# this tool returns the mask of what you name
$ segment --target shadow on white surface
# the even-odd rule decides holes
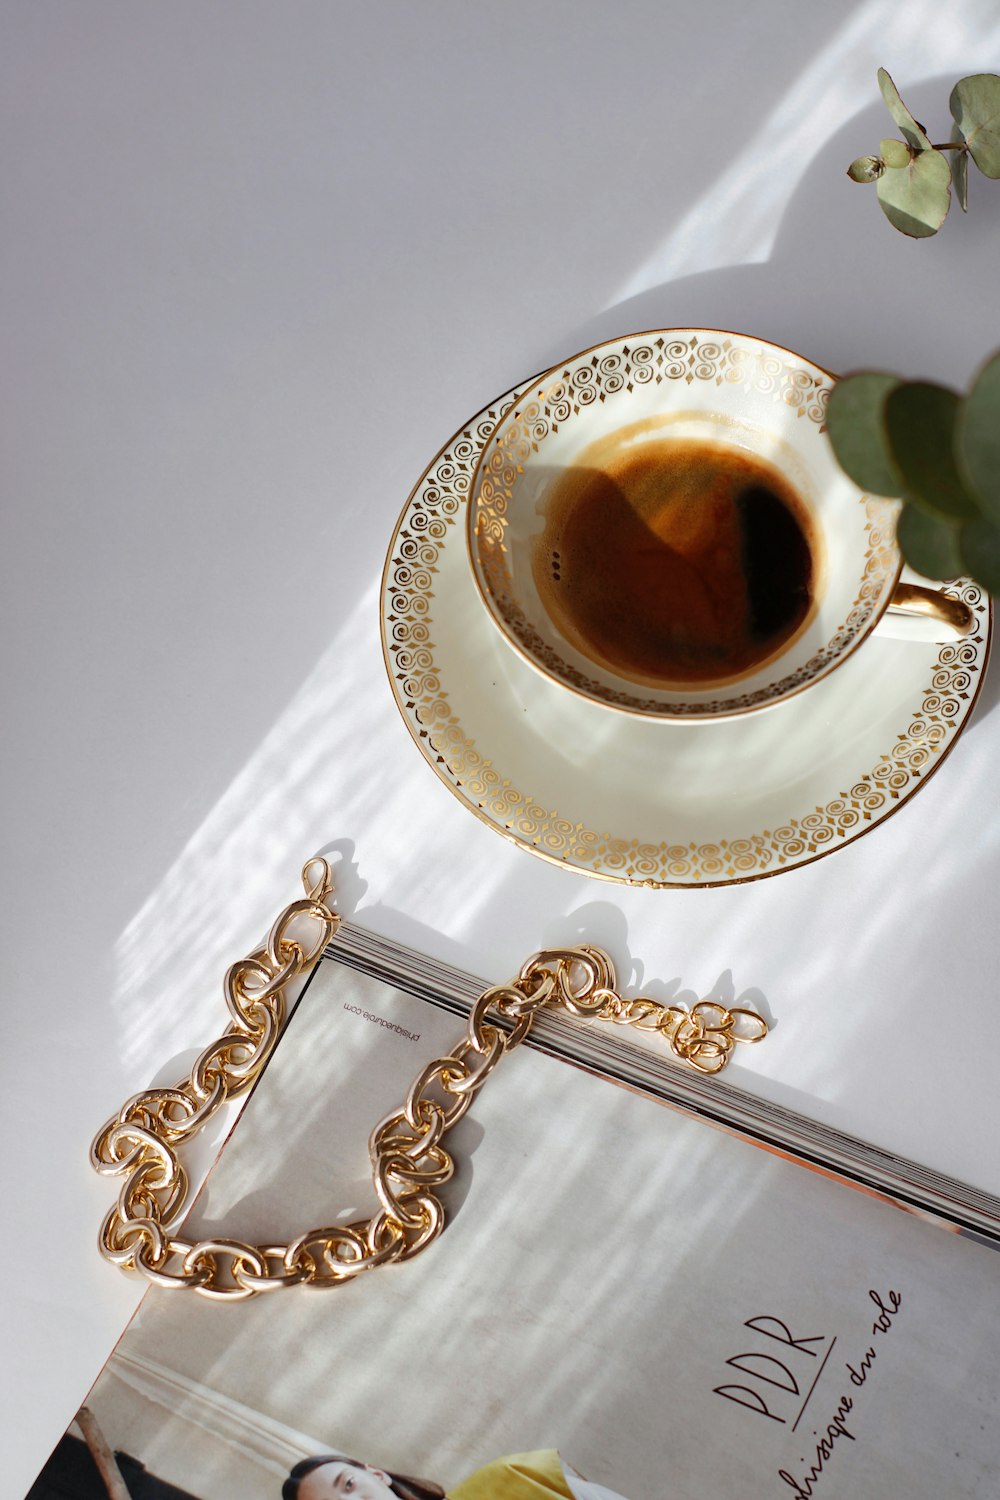
[[[120,937],[115,1005],[123,1060],[130,1073],[148,1055],[150,1027],[157,1031],[157,1051],[190,1047],[192,1009],[212,1013],[192,998],[219,990],[220,914],[236,951],[247,951],[268,917],[288,898],[291,873],[330,827],[363,830],[371,846],[390,851],[398,887],[420,884],[421,906],[446,912],[450,935],[492,925],[523,886],[523,863],[475,853],[474,881],[464,878],[466,848],[484,835],[443,813],[439,791],[415,758],[390,707],[378,652],[371,647],[377,619],[377,582],[370,583],[288,707],[257,747]],[[887,129],[873,79],[870,96],[840,84],[846,57],[889,25],[893,9],[880,1],[853,14],[663,245],[625,280],[599,315],[577,328],[567,345],[581,347],[633,327],[730,325],[752,331],[767,318],[768,335],[797,347],[809,345],[810,283],[822,300],[825,266],[855,253],[866,265],[864,297],[897,283],[906,259],[918,255],[920,277],[944,275],[942,253],[963,275],[984,275],[1000,207],[984,193],[967,222],[948,222],[942,232],[950,244],[916,246],[894,234],[870,195],[846,182],[842,165]],[[905,924],[910,898],[898,879],[899,862],[913,856],[895,819],[875,839],[836,854],[837,862],[853,860],[859,884],[845,895],[844,927],[850,933],[849,954],[832,954],[825,920],[810,896],[821,889],[815,867],[797,874],[794,933],[782,932],[795,951],[797,997],[763,992],[740,956],[760,940],[761,913],[776,913],[772,892],[680,893],[670,903],[671,924],[701,903],[696,929],[704,932],[706,909],[726,913],[722,939],[713,931],[706,967],[766,995],[778,1026],[770,1048],[769,1076],[794,1070],[804,1091],[832,1104],[848,1076],[856,1085],[866,1069],[855,1044],[865,1021],[860,1009],[835,1029],[836,1040],[811,1062],[794,1061],[811,1003],[798,998],[835,991],[840,972],[856,990],[859,976],[884,970],[885,955]],[[367,891],[352,841],[327,846],[342,854],[338,883],[347,910],[358,908],[375,929],[469,967],[469,944],[409,917],[394,901],[359,906]],[[950,314],[942,295],[925,320],[881,335],[880,347],[859,351],[855,319],[844,320],[853,361],[916,362],[928,344],[943,350]],[[919,873],[928,900],[959,876],[969,879],[967,855],[950,845],[946,816],[925,828]],[[643,963],[629,952],[630,919],[614,904],[586,909],[590,938],[607,945],[634,983],[643,983]],[[940,62],[961,61],[1000,35],[991,6],[976,7],[943,33]],[[950,74],[904,92],[916,108],[932,105],[936,121],[946,109]],[[372,746],[386,758],[386,734],[394,734],[414,775],[375,774]],[[809,159],[819,121],[876,96]],[[890,62],[902,85],[927,51],[895,40]],[[662,993],[695,995],[704,981],[693,974],[644,980]],[[646,933],[657,894],[629,892],[630,910]],[[905,1022],[905,991],[880,989],[881,1026],[888,1008]],[[548,918],[537,943],[574,927],[574,913]],[[994,859],[1000,830],[986,831],[976,864]],[[571,907],[582,883],[543,887]],[[821,362],[841,363],[831,335],[831,348],[809,351]],[[998,700],[995,688],[977,711],[977,721]],[[782,304],[775,287],[798,287]],[[794,198],[779,218],[801,163]]]
[[[868,85],[854,74],[858,54],[879,54],[912,109],[926,70],[927,36],[935,37],[934,63],[949,73],[927,111],[927,122],[946,122],[947,128],[937,139],[948,139],[947,98],[954,80],[965,71],[981,71],[982,59],[995,56],[1000,38],[1000,22],[993,0],[980,0],[960,14],[952,12],[945,27],[936,0],[911,0],[902,26],[896,0],[873,0],[845,16],[820,52],[778,100],[769,115],[743,141],[724,173],[711,183],[671,231],[670,235],[629,277],[608,304],[616,309],[651,291],[697,273],[767,262],[772,256],[789,196],[817,166],[817,146],[825,141],[829,120],[847,121],[860,143],[844,160],[843,171],[854,156],[875,150],[881,137],[895,133],[886,110],[880,105],[874,134],[860,132],[859,114],[868,123],[870,102],[879,97],[874,75]],[[697,171],[697,152],[692,150],[692,166]],[[933,98],[922,86],[920,97]]]

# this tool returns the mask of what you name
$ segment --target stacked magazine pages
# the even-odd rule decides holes
[[[720,1079],[688,1072],[654,1038],[543,1012],[526,1043],[508,1056],[447,1140],[458,1170],[441,1192],[449,1223],[422,1256],[322,1290],[301,1286],[231,1303],[151,1287],[74,1423],[34,1485],[31,1497],[195,1497],[199,1500],[387,1500],[522,1500],[726,1500],[887,1500],[995,1500],[1000,1491],[998,1298],[1000,1203],[740,1090],[738,1062]],[[321,962],[193,1207],[184,1232],[278,1244],[313,1226],[356,1220],[376,1208],[366,1142],[373,1124],[400,1104],[421,1065],[453,1048],[482,983],[345,924]]]

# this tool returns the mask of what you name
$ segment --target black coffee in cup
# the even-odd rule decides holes
[[[543,502],[545,529],[534,539],[532,562],[535,584],[550,618],[567,640],[592,661],[632,681],[654,687],[723,685],[749,675],[788,645],[811,617],[818,570],[818,545],[806,505],[780,470],[754,453],[734,445],[699,438],[651,437],[622,442],[622,434],[613,434],[588,448],[574,465],[558,477]]]

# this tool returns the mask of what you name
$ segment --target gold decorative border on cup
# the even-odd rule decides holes
[[[597,402],[605,402],[638,385],[707,382],[765,394],[823,429],[832,376],[776,347],[751,348],[728,337],[705,339],[687,329],[681,336],[639,335],[584,351],[563,364],[526,387],[516,412],[493,442],[485,446],[473,476],[467,536],[472,572],[484,603],[510,644],[529,662],[566,687],[611,708],[663,719],[707,719],[748,712],[781,701],[817,681],[855,649],[875,627],[899,577],[902,565],[894,541],[897,501],[859,494],[867,542],[863,577],[847,616],[808,660],[781,678],[744,694],[664,700],[601,681],[568,661],[541,636],[515,599],[506,537],[513,486],[528,456],[539,452],[547,439]]]
[[[978,625],[966,639],[938,646],[919,700],[910,711],[907,727],[869,771],[809,812],[773,826],[709,842],[649,841],[568,819],[509,781],[461,726],[439,672],[432,633],[436,579],[441,553],[461,521],[477,459],[499,420],[523,391],[515,390],[478,414],[441,449],[409,496],[395,528],[380,583],[382,652],[395,700],[411,736],[442,783],[484,823],[520,847],[556,865],[614,883],[664,889],[727,886],[770,877],[816,861],[873,830],[921,788],[947,757],[979,696],[991,644],[992,614],[989,598],[975,584],[963,579],[947,591],[973,608]]]

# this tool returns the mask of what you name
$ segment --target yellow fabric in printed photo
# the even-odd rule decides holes
[[[450,1500],[542,1500],[546,1497],[558,1496],[573,1500],[572,1493],[566,1482],[558,1453],[554,1450],[544,1450],[495,1460],[469,1477],[449,1492]]]

